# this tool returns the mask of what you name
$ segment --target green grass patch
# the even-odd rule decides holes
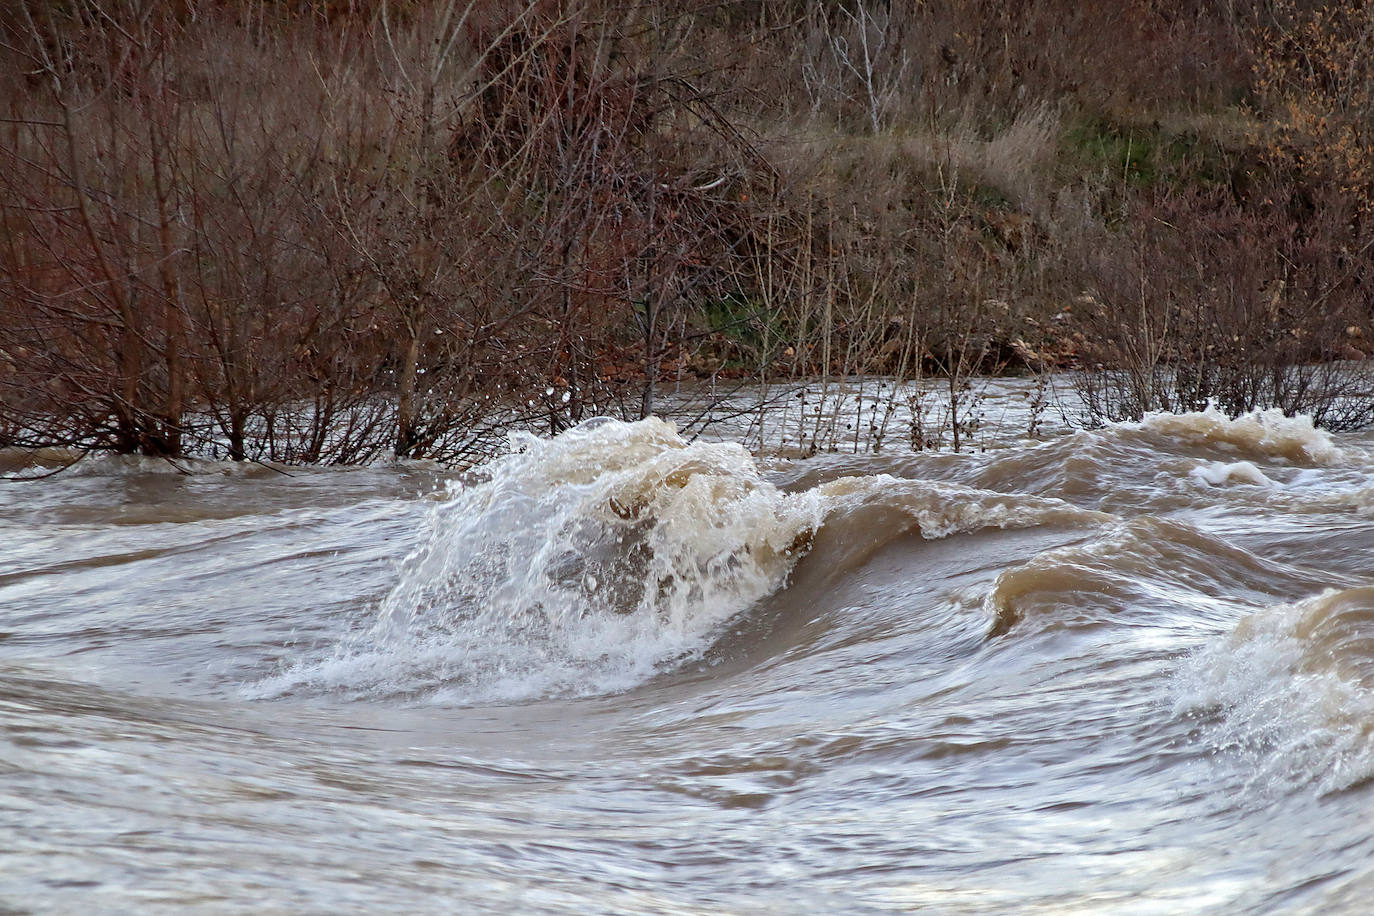
[[[1227,151],[1220,141],[1191,130],[1170,132],[1157,123],[1129,124],[1099,116],[1077,119],[1063,132],[1060,148],[1062,166],[1071,173],[1105,179],[1130,189],[1142,189],[1163,186],[1180,187],[1215,185],[1229,180],[1230,170]]]

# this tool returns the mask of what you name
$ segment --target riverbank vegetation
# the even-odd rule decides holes
[[[1374,14],[1359,2],[1135,0],[1113,5],[975,0],[528,1],[514,4],[472,0],[17,0],[0,17],[0,445],[339,463],[393,456],[469,460],[510,424],[557,430],[599,413],[638,417],[672,404],[699,421],[731,385],[766,392],[792,379],[939,379],[955,447],[971,379],[983,373],[1074,368],[1087,423],[1215,404],[1232,413],[1275,405],[1339,428],[1374,418],[1370,365],[1374,178]],[[704,398],[684,408],[684,384]]]

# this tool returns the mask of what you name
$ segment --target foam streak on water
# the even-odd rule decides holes
[[[757,459],[727,435],[688,443],[663,421],[594,421],[552,438],[518,435],[502,458],[463,475],[417,465],[329,471],[87,458],[68,475],[0,486],[0,912],[534,912],[1363,913],[1374,885],[1374,478],[1374,435],[1330,435],[1271,411],[1230,420],[1213,411],[1070,432],[1042,442],[999,441],[974,454],[891,453]],[[0,453],[0,467],[21,473],[68,459]],[[988,403],[1027,404],[1027,386],[996,382]]]

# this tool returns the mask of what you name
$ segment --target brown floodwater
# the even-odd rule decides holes
[[[57,477],[0,484],[0,912],[528,912],[1365,913],[1374,877],[1374,435],[1326,435],[1303,419],[1202,413],[998,444],[971,454],[909,453],[756,458],[727,434],[687,442],[662,421],[588,423],[554,439],[518,436],[509,455],[465,475],[417,464],[333,471],[89,457]]]

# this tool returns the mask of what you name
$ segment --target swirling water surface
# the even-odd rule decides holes
[[[554,439],[516,438],[507,457],[463,475],[418,466],[278,473],[264,468],[92,458],[56,477],[0,485],[0,904],[16,912],[460,911],[465,912],[1363,912],[1374,886],[1374,438],[1330,435],[1272,413],[1231,420],[1210,413],[1156,418],[968,455],[878,455],[759,461],[730,440],[687,442],[661,421],[589,423]]]

